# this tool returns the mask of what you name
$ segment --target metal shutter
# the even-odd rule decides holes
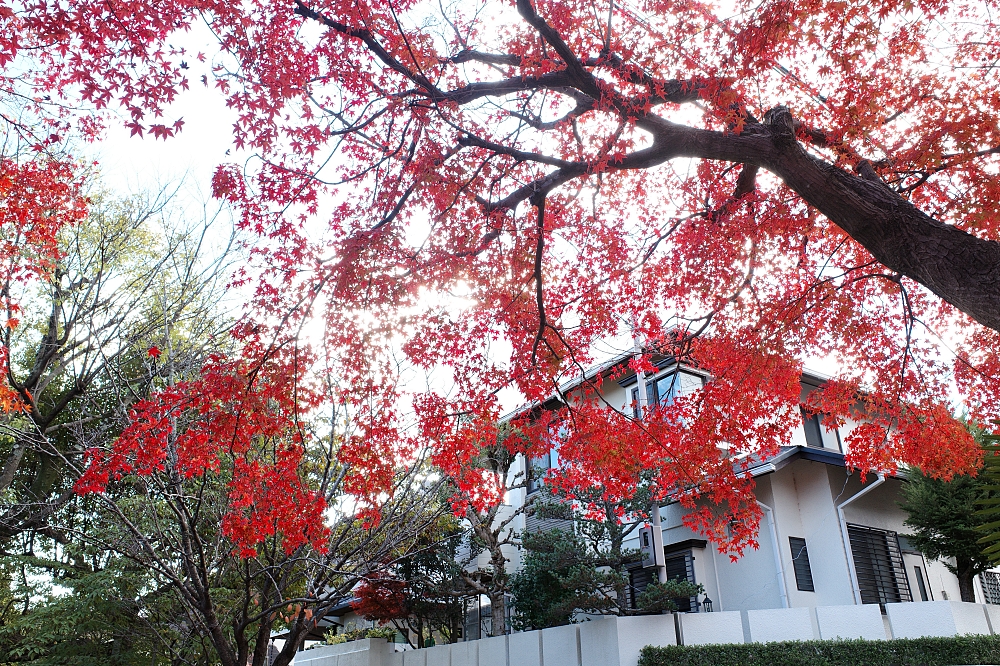
[[[896,533],[860,525],[848,524],[848,532],[862,603],[867,604],[913,601],[910,591]]]
[[[794,573],[798,590],[814,592],[815,591],[805,539],[796,537],[789,537]]]

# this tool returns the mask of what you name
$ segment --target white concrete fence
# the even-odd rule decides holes
[[[414,650],[394,651],[394,645],[382,639],[367,639],[307,650],[296,656],[294,666],[636,666],[643,646],[685,645],[849,638],[880,639],[952,636],[968,634],[1000,634],[1000,606],[947,601],[886,604],[886,615],[882,615],[877,605],[860,605],[625,617],[608,617],[560,627]]]

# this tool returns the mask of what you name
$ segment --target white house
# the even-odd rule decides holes
[[[685,509],[676,503],[659,508],[665,566],[669,578],[684,578],[704,586],[705,594],[681,611],[706,612],[706,596],[713,611],[729,611],[953,600],[961,600],[957,578],[941,562],[928,560],[908,543],[905,512],[898,507],[902,477],[867,474],[862,484],[862,473],[845,468],[843,444],[852,424],[843,432],[821,428],[820,417],[804,415],[791,443],[772,458],[755,463],[748,472],[755,477],[757,499],[764,513],[758,538],[760,549],[750,550],[735,562],[681,523]],[[662,359],[655,374],[644,377],[648,400],[665,400],[697,390],[709,378],[693,370]],[[609,405],[633,405],[639,403],[639,377],[632,372],[615,380],[603,380],[600,390]],[[975,587],[977,603],[1000,604],[1000,573],[992,571],[979,576]],[[630,569],[631,586],[637,593],[658,576],[656,567]],[[511,492],[511,511],[526,504],[540,487],[538,481],[530,481],[527,488]],[[530,469],[558,466],[557,451],[528,465],[522,460],[516,472],[530,475]],[[825,380],[817,374],[804,373],[801,380],[803,402],[810,392],[822,389]],[[610,367],[628,361],[629,354],[613,359],[586,374],[594,378]],[[538,529],[532,518],[520,515],[511,526],[514,530]],[[479,613],[473,612],[466,632],[473,638],[481,631],[475,626]],[[519,553],[510,552],[510,569],[519,567]],[[582,380],[562,386],[563,393],[572,393]],[[639,548],[637,531],[628,546]]]

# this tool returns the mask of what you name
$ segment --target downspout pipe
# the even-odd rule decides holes
[[[659,502],[653,502],[650,509],[651,513],[651,522],[653,529],[653,537],[654,559],[656,565],[658,582],[662,584],[667,582],[667,576],[664,551],[660,510]]]
[[[852,589],[856,605],[861,605],[862,603],[856,568],[851,551],[849,537],[844,509],[849,504],[867,494],[885,482],[886,476],[882,473],[877,473],[877,480],[873,482],[854,495],[837,505],[837,509],[845,555],[848,565]]]
[[[768,526],[771,537],[772,547],[774,555],[776,573],[779,585],[779,591],[783,608],[790,608],[784,572],[777,534],[776,522],[773,515],[773,510],[769,506],[758,500],[757,503],[767,516]]]

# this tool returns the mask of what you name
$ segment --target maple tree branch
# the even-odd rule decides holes
[[[535,284],[535,291],[536,305],[538,309],[539,325],[532,346],[532,363],[536,362],[538,347],[543,338],[547,325],[544,302],[544,292],[542,274],[542,270],[544,246],[544,228],[545,194],[533,197],[532,201],[537,208],[537,216],[536,231],[537,235],[534,262],[533,277]]]
[[[357,39],[363,42],[370,52],[391,69],[399,73],[428,92],[434,100],[442,99],[443,93],[421,73],[412,71],[395,58],[375,39],[375,35],[369,29],[359,28],[353,28],[343,23],[336,21],[309,7],[301,0],[295,0],[294,14],[316,21],[329,28],[343,35]]]
[[[518,150],[504,145],[482,139],[468,132],[457,140],[459,145],[467,147],[478,147],[486,149],[498,154],[509,156],[520,162],[535,162],[552,166],[572,169],[586,166],[582,163],[574,162],[551,157],[543,154]]]
[[[509,112],[510,116],[518,119],[524,122],[534,129],[541,131],[547,131],[555,129],[561,124],[568,121],[576,118],[593,109],[595,105],[594,100],[588,98],[579,101],[574,109],[557,119],[552,121],[542,121],[538,118],[529,116],[528,115],[513,111]]]
[[[759,166],[754,164],[744,164],[743,168],[737,180],[736,186],[731,196],[732,200],[738,200],[756,189],[756,177],[759,170]]]
[[[946,161],[935,167],[926,170],[904,171],[897,171],[898,178],[893,181],[901,184],[907,176],[914,176],[919,174],[918,180],[910,185],[897,188],[900,194],[913,192],[927,182],[932,176],[974,159],[994,154],[1000,154],[1000,146],[968,153],[951,153],[942,155],[941,159]]]
[[[979,238],[954,226],[933,219],[893,191],[883,183],[852,175],[837,167],[812,156],[796,144],[788,148],[769,151],[761,165],[782,178],[789,187],[868,250],[878,261],[890,269],[920,283],[945,300],[986,326],[1000,331],[1000,274],[995,267],[1000,266],[1000,243]]]
[[[651,114],[641,120],[653,132],[653,145],[602,165],[607,171],[650,168],[676,158],[696,158],[741,163],[766,169],[783,179],[785,184],[869,251],[884,266],[919,283],[984,325],[1000,331],[1000,242],[983,239],[927,215],[882,182],[854,175],[807,152],[795,139],[795,123],[787,109],[779,107],[770,111],[762,123],[748,123],[741,134],[713,131],[676,124]],[[575,164],[564,166],[518,188],[496,202],[482,202],[487,211],[511,209],[539,192],[549,191],[589,172],[587,167]]]
[[[405,191],[399,196],[396,205],[378,222],[369,229],[368,233],[374,232],[390,223],[397,217],[416,188],[418,183],[415,181],[409,185]]]
[[[515,67],[521,65],[522,61],[521,57],[513,54],[495,54],[482,52],[470,49],[464,49],[457,54],[447,59],[446,62],[454,64],[460,64],[474,61],[486,64],[503,65]]]
[[[537,14],[530,0],[517,0],[516,5],[518,14],[535,29],[545,42],[549,44],[566,64],[566,71],[580,90],[592,98],[599,99],[603,94],[596,78],[586,70],[581,62],[562,38],[558,31],[553,28],[541,17]]]
[[[645,86],[649,92],[647,95],[630,99],[633,105],[642,102],[656,103],[670,102],[679,104],[696,101],[701,98],[701,94],[707,87],[706,83],[699,79],[660,79],[651,75],[637,66],[626,64],[616,53],[605,56],[587,58],[584,62],[587,66],[598,67],[606,67],[620,74],[627,83]]]
[[[572,81],[565,71],[561,70],[536,76],[513,77],[496,81],[476,82],[448,91],[442,92],[435,88],[439,100],[452,102],[461,105],[486,97],[501,96],[513,93],[536,89],[562,90],[571,85]]]

